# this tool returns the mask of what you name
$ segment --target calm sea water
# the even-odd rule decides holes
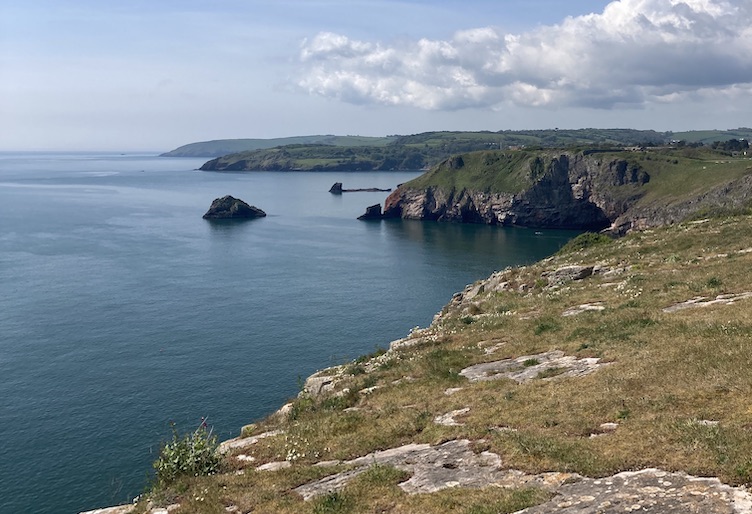
[[[394,187],[417,173],[267,173],[221,174],[194,171],[204,160],[159,158],[149,155],[0,154],[0,489],[0,512],[67,513],[126,502],[143,490],[160,442],[170,437],[169,421],[188,431],[205,415],[222,440],[236,436],[241,426],[270,413],[298,391],[299,381],[315,370],[384,347],[417,325],[426,326],[434,315],[463,286],[506,266],[534,261],[556,251],[574,233],[413,222],[360,222],[355,219],[367,206],[384,200],[385,193],[328,194],[331,184],[339,180],[347,187]],[[267,218],[240,223],[211,223],[200,218],[214,198],[227,194],[235,195],[267,211]]]

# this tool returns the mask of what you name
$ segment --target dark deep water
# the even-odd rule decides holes
[[[223,440],[236,436],[241,426],[270,412],[297,393],[299,380],[317,369],[384,347],[417,325],[425,327],[456,290],[505,266],[532,262],[553,253],[575,233],[414,222],[360,222],[355,219],[369,205],[383,201],[387,193],[350,193],[337,197],[326,192],[338,180],[347,188],[394,187],[417,173],[267,173],[223,174],[193,171],[204,159],[168,159],[145,155],[70,154],[18,154],[0,153],[0,326],[0,512],[66,513],[128,502],[144,488],[158,445],[170,435],[169,421],[184,429],[194,428],[205,415]],[[230,193],[267,211],[269,217],[242,223],[211,223],[200,218],[214,198]]]

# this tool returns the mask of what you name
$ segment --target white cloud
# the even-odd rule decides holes
[[[738,97],[740,91],[749,92],[752,81],[752,28],[749,23],[752,0],[621,0],[612,2],[601,13],[567,18],[556,25],[540,27],[522,34],[505,34],[491,27],[460,31],[447,40],[401,40],[390,43],[358,41],[341,34],[321,33],[302,44],[299,86],[310,93],[358,104],[372,103],[437,110],[452,110],[473,107],[497,108],[511,104],[526,107],[570,107],[583,106],[600,108],[641,107],[651,103],[671,103],[693,96],[728,95]]]

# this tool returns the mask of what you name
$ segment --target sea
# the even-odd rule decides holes
[[[205,159],[165,158],[146,153],[0,153],[0,513],[73,513],[131,501],[147,487],[160,445],[171,437],[171,422],[181,431],[194,430],[204,417],[221,440],[237,436],[242,426],[266,416],[298,393],[303,379],[315,371],[388,346],[417,326],[425,327],[456,291],[496,270],[536,261],[558,251],[576,232],[397,220],[364,222],[356,219],[370,205],[384,202],[387,192],[328,193],[334,181],[348,188],[393,188],[421,172],[260,172],[224,173],[196,171]],[[201,218],[215,198],[230,194],[264,210],[268,217],[241,222],[211,222]]]

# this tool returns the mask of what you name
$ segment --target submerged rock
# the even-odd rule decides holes
[[[213,201],[208,211],[203,216],[204,219],[251,219],[267,216],[264,211],[241,200],[228,195],[221,198],[218,198]]]

